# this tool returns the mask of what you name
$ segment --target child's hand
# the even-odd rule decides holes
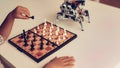
[[[17,6],[10,14],[10,15],[14,20],[14,18],[21,19],[28,19],[30,17],[30,13],[28,9],[24,7],[20,6]]]
[[[65,57],[61,57],[57,58],[58,57],[55,58],[45,65],[46,66],[42,68],[73,68],[74,64],[75,61],[73,57],[63,56]]]

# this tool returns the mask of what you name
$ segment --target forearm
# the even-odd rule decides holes
[[[69,0],[64,0],[64,2],[68,1]]]
[[[0,36],[1,34],[3,38],[5,41],[8,37],[12,29],[13,24],[15,19],[28,19],[30,17],[30,13],[28,9],[26,7],[18,6],[8,14],[6,18],[3,22],[0,27]],[[25,14],[25,16],[21,15],[24,14]]]
[[[7,39],[12,29],[13,24],[14,22],[14,18],[13,18],[11,13],[9,14],[8,14],[6,18],[3,22],[0,27],[0,35],[2,35],[5,41]]]

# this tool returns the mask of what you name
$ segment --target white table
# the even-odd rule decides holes
[[[61,20],[57,22],[55,22],[56,13],[60,11],[59,7],[62,3],[64,1],[60,0],[33,0],[35,1],[27,0],[12,0],[8,1],[4,0],[1,0],[0,3],[0,22],[2,22],[6,16],[8,12],[9,12],[18,5],[21,5],[27,7],[30,11],[32,13],[30,14],[35,16],[35,20],[16,20],[14,24],[13,29],[8,39],[13,37],[21,33],[23,29],[23,28],[27,30],[43,22],[45,18],[50,21],[53,22],[61,27],[62,27],[68,30],[77,34],[79,36],[74,40],[58,51],[48,57],[42,61],[38,63],[35,62],[30,58],[24,54],[20,52],[14,47],[6,41],[3,45],[0,46],[0,54],[7,60],[17,68],[42,68],[42,66],[56,56],[66,56],[66,55],[70,56],[74,56],[76,60],[75,67],[76,68],[120,68],[120,67],[117,66],[120,64],[120,9],[113,7],[90,1],[86,1],[86,6],[85,8],[89,10],[90,15],[91,19],[91,23],[90,24],[86,22],[84,24],[84,30],[86,31],[80,31],[80,27],[79,23],[74,22],[71,20]]]

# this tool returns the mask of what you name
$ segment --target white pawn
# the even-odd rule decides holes
[[[51,26],[49,31],[50,31],[51,34],[52,30],[52,28]]]
[[[47,29],[46,28],[46,26],[44,22],[44,26],[43,30]]]
[[[59,33],[60,29],[61,28],[57,27],[56,34],[57,36]]]
[[[40,28],[38,24],[37,29],[38,31]]]
[[[34,29],[34,33],[37,33],[36,29]]]
[[[51,22],[51,27],[53,30],[54,27],[52,23]]]
[[[61,39],[59,35],[58,40],[59,42]]]
[[[60,28],[58,26],[57,29],[58,33],[60,30]]]
[[[43,37],[45,34],[45,30],[43,30]]]
[[[47,25],[46,20],[45,18],[44,28],[43,29],[45,30]]]
[[[56,31],[56,35],[58,35],[58,33],[60,32]]]
[[[67,33],[65,29],[64,30],[64,34],[62,35],[67,36]]]
[[[56,44],[59,45],[59,41],[57,40]]]
[[[49,40],[51,40],[52,39],[50,34],[49,36]]]
[[[46,18],[45,21],[44,25],[46,26],[47,24]]]
[[[50,32],[50,36],[52,36],[52,32]]]
[[[66,38],[63,34],[63,40],[67,39]]]

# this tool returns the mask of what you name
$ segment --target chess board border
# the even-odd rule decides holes
[[[38,63],[49,56],[50,55],[57,51],[63,47],[74,39],[78,37],[77,36],[76,34],[71,32],[67,30],[69,32],[75,35],[69,39],[62,44],[58,46],[54,49],[44,55],[40,58],[38,59],[33,56],[23,49],[13,42],[11,40],[18,36],[20,36],[22,34],[24,33],[22,33],[14,37],[9,39],[8,41],[12,46],[16,47],[16,49],[25,54],[32,59]],[[56,45],[58,45],[54,43],[50,41],[52,44]],[[29,30],[27,31],[31,31],[32,33],[35,33],[32,31],[30,30],[32,29]],[[36,33],[35,34],[39,36],[41,36]],[[43,38],[48,41],[50,40]],[[36,27],[33,27],[32,30],[34,28]],[[25,32],[27,32],[26,30]],[[43,23],[42,22],[42,24],[43,24]],[[55,25],[55,24],[54,23],[54,25]],[[56,24],[56,26],[57,26],[57,25]],[[61,28],[61,27],[60,26],[60,28]],[[62,27],[62,29],[63,29],[63,28]]]

